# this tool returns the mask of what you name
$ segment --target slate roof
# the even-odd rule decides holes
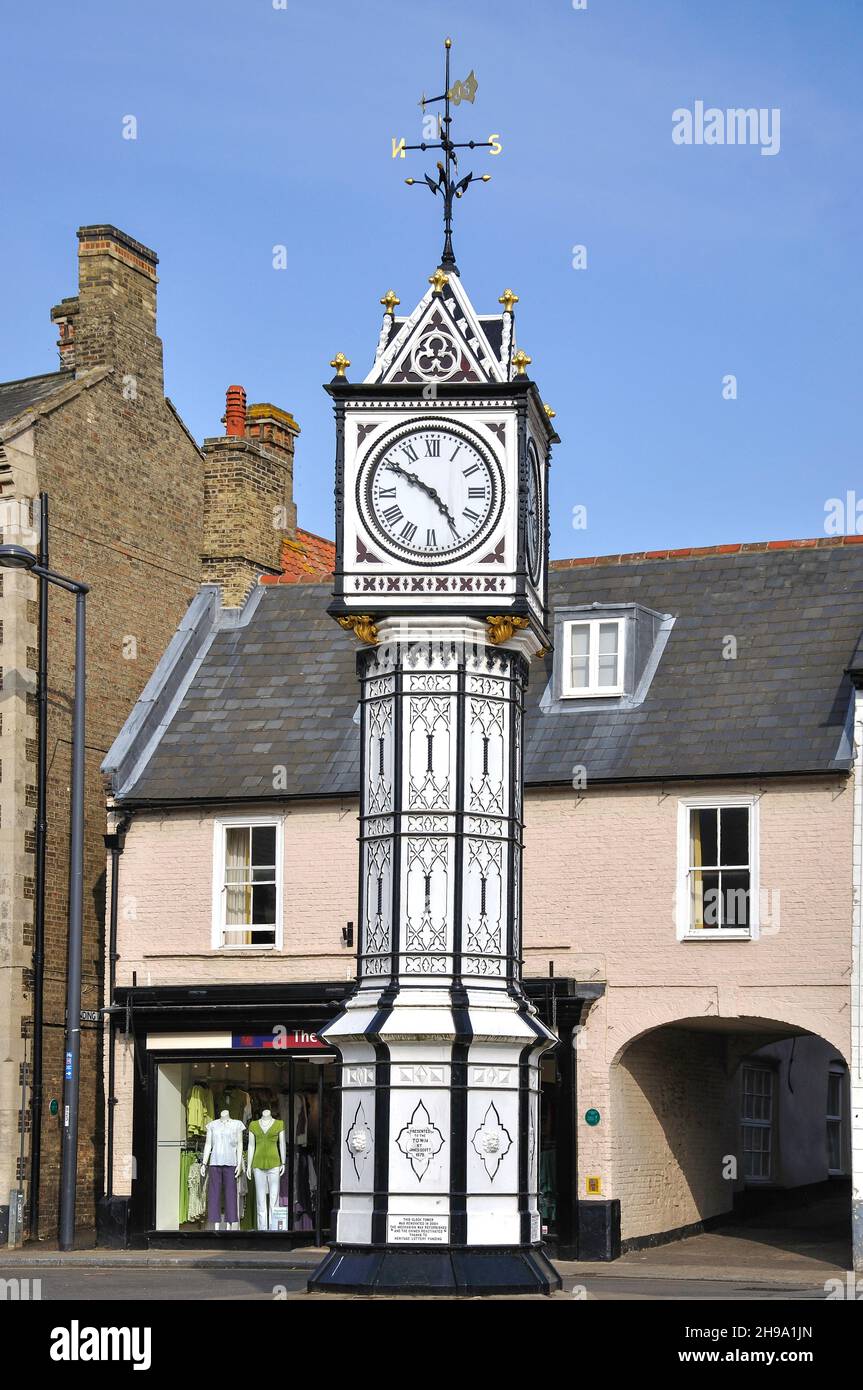
[[[501,355],[503,340],[503,315],[489,316],[479,315],[479,320],[494,354],[499,360]]]
[[[585,765],[589,782],[847,771],[850,765],[848,726],[851,686],[847,673],[863,631],[863,546],[850,544],[855,538],[823,539],[800,548],[726,547],[711,551],[566,562],[551,571],[551,602],[557,606],[636,602],[677,619],[643,705],[627,711],[590,709],[590,701],[572,701],[562,713],[543,713],[539,705],[551,674],[551,658],[533,663],[527,712],[526,773],[528,784],[571,783],[573,765]],[[118,789],[127,801],[183,801],[273,797],[273,766],[286,768],[285,796],[357,795],[359,774],[355,642],[327,616],[328,583],[260,586],[249,623],[217,631],[180,705],[135,785]],[[729,634],[737,639],[737,658],[723,659],[723,642]]]
[[[29,408],[37,404],[76,378],[73,370],[64,370],[0,384],[0,424],[4,424]]]

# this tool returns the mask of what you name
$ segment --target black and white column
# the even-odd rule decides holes
[[[525,631],[501,647],[488,644],[485,625],[470,619],[430,619],[379,623],[380,645],[363,649],[358,658],[362,738],[358,979],[343,1012],[324,1030],[343,1060],[339,1189],[335,1217],[335,1246],[310,1282],[310,1289],[376,1292],[548,1292],[560,1284],[540,1245],[538,1187],[540,1056],[556,1039],[539,1020],[521,989],[521,896],[524,692],[536,639]]]

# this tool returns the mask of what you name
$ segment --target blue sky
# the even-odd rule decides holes
[[[462,138],[500,132],[505,152],[494,160],[479,152],[472,167],[495,176],[458,205],[456,250],[464,282],[479,312],[494,308],[505,285],[518,291],[517,333],[563,438],[554,455],[552,553],[558,556],[823,534],[826,499],[863,488],[860,464],[860,286],[861,6],[854,0],[589,0],[584,11],[563,0],[407,4],[404,0],[285,0],[149,0],[145,6],[106,0],[45,1],[6,12],[0,115],[5,133],[0,380],[51,370],[56,362],[49,306],[75,290],[75,227],[113,221],[160,255],[159,326],[165,345],[167,390],[197,438],[218,433],[228,383],[293,411],[300,423],[296,486],[301,524],[331,536],[333,443],[330,404],[322,389],[335,350],[347,352],[357,378],[371,361],[380,321],[379,298],[389,286],[412,308],[440,257],[439,200],[402,180],[423,171],[422,155],[392,162],[391,137],[419,138],[419,94],[439,90],[442,37],[452,33],[454,76],[478,73],[477,103],[455,113]],[[772,158],[751,146],[677,146],[671,140],[673,110],[700,101],[715,107],[780,108],[781,148]],[[123,116],[138,118],[138,140],[122,139]],[[572,246],[587,246],[587,269],[572,269]],[[572,529],[572,507],[587,507],[587,529]],[[287,269],[273,270],[273,246],[287,246]],[[727,374],[737,377],[737,400],[722,399]]]

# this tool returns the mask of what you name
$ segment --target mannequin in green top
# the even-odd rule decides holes
[[[264,1109],[261,1118],[250,1123],[247,1156],[247,1175],[250,1180],[254,1171],[258,1230],[269,1230],[269,1213],[278,1202],[279,1182],[285,1166],[285,1138],[283,1121],[273,1118],[270,1109]]]

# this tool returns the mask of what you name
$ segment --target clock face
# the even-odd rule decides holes
[[[542,543],[542,513],[539,460],[535,445],[532,440],[529,446],[526,503],[526,541],[528,569],[531,580],[536,584],[539,578]]]
[[[385,550],[397,558],[441,565],[462,558],[485,540],[499,518],[503,500],[503,481],[498,464],[468,428],[450,423],[429,422],[402,426],[391,432],[361,468],[357,484],[357,499],[363,520]]]

